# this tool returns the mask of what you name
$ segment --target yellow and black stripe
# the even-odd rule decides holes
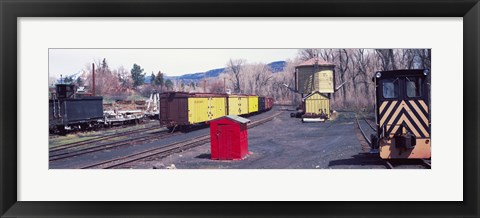
[[[430,138],[430,129],[429,112],[428,107],[424,100],[403,100],[383,101],[380,106],[378,111],[379,115],[379,125],[381,129],[385,125],[386,132],[386,136],[395,134],[401,126],[404,126],[407,130],[413,134],[418,138]]]

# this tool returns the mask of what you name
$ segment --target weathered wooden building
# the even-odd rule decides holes
[[[318,90],[321,93],[333,93],[335,90],[335,65],[324,61],[317,58],[313,58],[295,67],[295,90],[299,93],[304,94],[308,94]]]
[[[302,119],[309,119],[314,118],[320,120],[330,119],[330,97],[335,91],[335,65],[316,58],[311,59],[306,61],[295,67],[295,91],[302,95],[302,104],[303,114]]]

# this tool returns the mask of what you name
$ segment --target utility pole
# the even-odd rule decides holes
[[[93,83],[92,92],[93,96],[96,96],[95,87],[95,65],[96,64],[92,63],[92,85]]]

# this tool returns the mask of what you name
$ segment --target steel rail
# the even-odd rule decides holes
[[[118,137],[124,136],[141,132],[146,131],[148,131],[161,128],[161,126],[154,126],[150,127],[147,127],[139,129],[133,130],[117,133],[111,134],[104,136],[102,136],[95,138],[84,140],[78,142],[74,142],[66,144],[53,147],[54,148],[49,149],[49,152],[53,152],[63,150],[70,148],[76,147],[87,144],[101,141]]]
[[[389,162],[391,161],[385,160],[384,160],[386,168],[389,169],[394,169],[394,166]]]
[[[427,159],[422,159],[423,164],[424,164],[427,169],[431,169],[431,160]]]
[[[359,120],[357,116],[355,116],[355,117],[358,127],[362,134],[364,138],[371,147],[371,140],[369,139],[364,131],[361,127],[360,122],[359,124]]]
[[[99,151],[117,147],[130,144],[130,143],[135,142],[135,143],[142,142],[150,140],[156,140],[161,139],[179,134],[181,134],[179,132],[175,133],[168,133],[166,130],[165,132],[161,132],[163,133],[159,135],[145,135],[138,137],[131,138],[120,141],[112,142],[103,144],[82,149],[76,150],[70,152],[66,152],[49,156],[49,161],[55,161],[68,158],[71,157],[78,156]]]
[[[364,138],[371,147],[371,142],[369,138],[367,136],[364,130],[363,128],[362,130],[362,125],[360,125],[360,122],[357,116],[355,116],[358,127],[360,130]],[[388,169],[395,169],[395,167],[390,160],[382,159],[384,162],[385,167]],[[421,159],[422,163],[418,165],[422,165],[426,167],[424,168],[431,169],[431,161],[426,159]],[[363,119],[369,126],[371,128],[376,132],[376,131],[364,117]],[[405,161],[411,160],[413,159],[405,159]],[[401,163],[400,164],[401,166]]]
[[[376,132],[377,131],[375,127],[373,127],[373,126],[364,116],[363,118],[370,128]]]

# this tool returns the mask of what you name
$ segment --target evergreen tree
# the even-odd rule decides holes
[[[161,91],[163,91],[164,80],[164,76],[162,72],[160,70],[157,74],[155,80],[156,78],[156,84],[161,86]]]
[[[76,80],[77,87],[78,85],[79,87],[84,85],[84,83],[82,79],[80,78],[82,77],[78,77]]]
[[[152,71],[150,78],[150,83],[153,85],[157,85],[156,77],[154,73]]]
[[[74,79],[73,78],[72,76],[68,76],[63,79],[63,83],[68,84],[72,83]]]
[[[133,82],[133,86],[136,87],[140,85],[144,84],[145,74],[144,72],[143,74],[144,69],[142,69],[139,65],[135,64],[134,64],[132,69],[131,70],[131,75]]]
[[[169,79],[168,78],[165,82],[165,87],[166,85],[167,90],[169,90],[173,89],[173,82]]]

